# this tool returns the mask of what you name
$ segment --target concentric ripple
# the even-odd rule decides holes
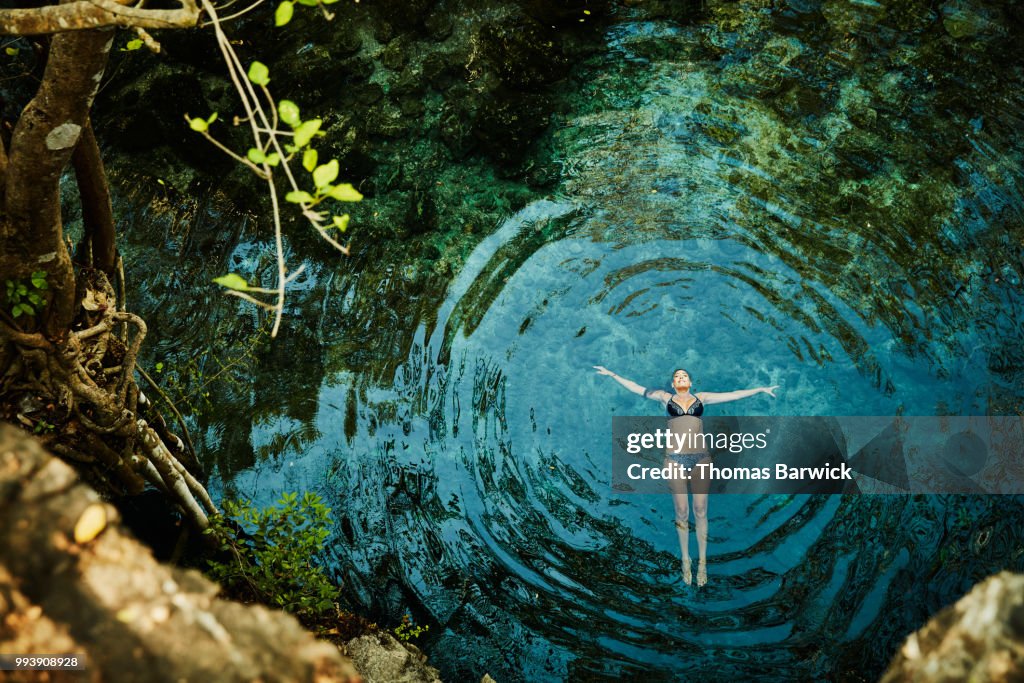
[[[690,369],[699,392],[779,384],[779,395],[708,408],[718,414],[865,415],[998,413],[1019,404],[1022,374],[1021,215],[1020,73],[1004,84],[965,78],[990,43],[962,46],[938,83],[921,55],[953,48],[940,17],[926,8],[838,10],[835,3],[800,2],[767,12],[748,3],[716,4],[705,22],[683,27],[664,21],[621,21],[609,30],[607,51],[583,69],[584,93],[552,135],[564,181],[557,196],[528,205],[480,243],[448,289],[440,309],[394,333],[403,357],[389,383],[350,370],[326,376],[301,452],[240,473],[232,486],[264,496],[295,487],[318,489],[331,499],[339,524],[331,556],[336,573],[363,608],[392,621],[405,612],[432,626],[426,648],[450,680],[478,679],[486,670],[500,680],[676,679],[700,672],[728,679],[817,680],[876,676],[903,636],[990,571],[1023,567],[1019,498],[721,496],[710,499],[708,584],[699,590],[682,582],[670,496],[619,495],[610,489],[610,416],[656,414],[658,408],[591,369],[600,364],[647,387],[667,385],[673,367]],[[253,426],[254,435],[297,431],[292,423]]]

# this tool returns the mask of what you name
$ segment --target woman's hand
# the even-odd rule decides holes
[[[645,391],[644,387],[632,381],[619,376],[602,366],[593,366],[594,369],[597,370],[598,374],[612,377],[617,382],[630,391],[637,394],[644,395]]]
[[[776,397],[774,390],[778,388],[781,385],[774,385],[770,387],[762,387],[760,390],[761,392],[766,393],[773,397]]]

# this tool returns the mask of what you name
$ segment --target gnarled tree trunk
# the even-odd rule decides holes
[[[57,336],[69,329],[75,313],[74,274],[62,231],[59,181],[77,144],[104,71],[113,37],[113,29],[57,34],[52,40],[45,72],[37,94],[22,113],[12,134],[4,192],[4,219],[0,228],[0,270],[7,279],[23,279],[35,272],[46,272],[52,295],[40,317],[40,328],[50,336]]]
[[[75,462],[91,481],[116,494],[141,492],[147,482],[165,492],[197,527],[205,528],[208,514],[217,511],[199,480],[198,464],[179,438],[173,435],[135,383],[136,359],[147,330],[141,318],[119,308],[111,282],[115,277],[116,251],[110,201],[96,142],[89,125],[89,111],[103,75],[115,31],[111,27],[58,33],[51,40],[45,71],[37,93],[20,116],[12,134],[9,153],[0,148],[0,314],[0,414],[39,433],[54,451]],[[86,225],[88,258],[76,271],[64,237],[58,184],[73,155]],[[55,6],[60,11],[76,5],[84,13],[96,7],[90,3],[73,2]],[[0,11],[0,33],[10,25],[12,11]]]

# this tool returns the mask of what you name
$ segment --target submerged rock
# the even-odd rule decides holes
[[[834,31],[838,33],[853,33],[863,29],[869,29],[878,22],[884,9],[879,3],[868,0],[857,1],[843,0],[825,0],[821,7],[821,13]]]
[[[969,38],[1002,32],[999,20],[993,11],[979,6],[975,3],[958,0],[953,0],[943,4],[941,10],[943,26],[948,34],[954,38]]]

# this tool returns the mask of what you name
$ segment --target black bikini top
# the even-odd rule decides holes
[[[673,417],[686,416],[686,415],[698,417],[702,416],[704,408],[703,404],[699,398],[694,395],[694,400],[687,409],[684,409],[671,398],[665,406],[669,416]]]

